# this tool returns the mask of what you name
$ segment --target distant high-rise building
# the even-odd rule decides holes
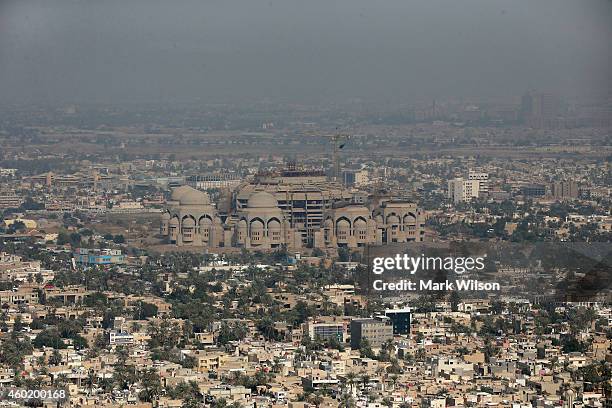
[[[479,196],[487,196],[489,190],[488,186],[489,174],[485,172],[473,170],[470,170],[468,174],[468,180],[473,181],[478,181],[479,188],[478,192]]]
[[[448,198],[456,203],[469,201],[474,198],[478,198],[479,194],[480,180],[467,180],[463,178],[456,178],[448,182]]]
[[[579,193],[578,188],[578,184],[574,181],[563,181],[559,182],[554,182],[551,187],[552,196],[557,199],[562,199],[577,198]]]
[[[551,124],[562,112],[560,97],[550,93],[539,93],[529,92],[522,96],[521,107],[521,118],[525,124],[533,126],[542,126]]]
[[[23,204],[25,200],[23,196],[17,195],[13,192],[0,192],[0,209],[13,208],[18,208]]]
[[[367,170],[343,170],[342,175],[343,184],[347,186],[361,186],[367,184],[368,180],[368,174]]]

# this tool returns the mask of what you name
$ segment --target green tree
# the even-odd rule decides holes
[[[155,401],[160,394],[162,389],[160,378],[156,370],[154,369],[146,369],[139,372],[140,382],[143,389],[139,394],[140,399],[145,402],[151,402]]]
[[[62,357],[60,353],[57,349],[55,349],[52,354],[49,358],[49,364],[53,365],[54,366],[58,366],[62,361]]]
[[[274,321],[271,317],[267,316],[260,320],[257,324],[257,328],[264,338],[268,340],[277,340],[277,335],[274,323]]]
[[[449,301],[451,305],[451,310],[456,313],[459,309],[459,305],[461,301],[461,297],[457,291],[452,291],[449,297]]]
[[[134,318],[138,320],[142,320],[157,316],[158,311],[158,307],[156,305],[140,301],[134,313]]]
[[[357,374],[351,371],[346,374],[346,378],[347,382],[349,385],[351,390],[351,394],[353,394],[354,388],[355,383],[356,385]]]
[[[360,342],[359,348],[361,357],[364,358],[369,358],[374,359],[375,355],[368,340],[369,339],[363,338]]]
[[[17,315],[15,318],[13,326],[13,333],[19,333],[23,330],[24,326],[22,320],[21,315]]]
[[[46,329],[39,333],[34,340],[33,344],[35,348],[49,347],[57,349],[67,348],[66,347],[59,332],[54,328],[50,329]]]

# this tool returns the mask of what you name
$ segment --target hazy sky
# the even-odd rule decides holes
[[[235,102],[281,97],[296,102],[339,101],[354,97],[372,101],[397,100],[409,102],[418,99],[449,96],[462,97],[521,95],[527,88],[554,90],[567,96],[612,91],[612,0],[105,0],[0,0],[0,102],[170,102],[174,101]]]

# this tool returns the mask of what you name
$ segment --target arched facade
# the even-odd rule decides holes
[[[306,237],[302,230],[304,225],[292,225],[286,214],[289,210],[283,207],[271,193],[264,191],[253,191],[238,209],[224,216],[223,223],[206,193],[187,186],[182,186],[173,190],[171,197],[167,202],[167,209],[161,214],[160,233],[170,243],[181,246],[216,247],[242,247],[251,249],[272,249],[284,246],[295,250],[302,247]],[[378,203],[373,209],[361,204],[343,204],[324,211],[320,223],[312,233],[313,239],[307,244],[320,248],[335,248],[339,247],[358,248],[363,246],[399,242],[423,241],[424,231],[424,216],[413,202],[388,200]]]
[[[234,246],[239,246],[247,248],[259,248],[264,249],[277,248],[282,246],[288,244],[288,224],[285,220],[282,212],[278,205],[277,200],[269,193],[261,191],[252,194],[248,200],[247,206],[237,213],[237,221],[233,241]]]
[[[380,232],[381,240],[381,244],[389,243],[416,242],[422,241],[424,233],[424,218],[420,209],[418,209],[415,203],[403,201],[388,201],[381,204],[379,208],[375,209],[373,212],[374,219],[378,220],[377,227]]]
[[[323,225],[323,242],[318,244],[327,247],[344,247],[355,248],[376,243],[376,223],[372,218],[369,209],[362,205],[350,205],[333,209],[326,213]]]
[[[166,237],[169,242],[181,246],[202,246],[217,247],[223,236],[223,227],[215,209],[206,193],[187,186],[182,186],[173,190],[171,198],[167,203],[168,207],[161,217],[160,234]]]

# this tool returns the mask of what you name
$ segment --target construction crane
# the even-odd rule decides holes
[[[337,182],[340,178],[340,173],[339,150],[343,148],[351,136],[345,133],[338,133],[333,135],[329,136],[333,143],[333,180]]]
[[[340,178],[339,150],[343,148],[351,137],[351,135],[347,133],[324,134],[320,134],[316,132],[311,131],[307,132],[304,132],[304,135],[323,137],[329,138],[333,143],[332,163],[333,166],[332,179],[337,182]]]

